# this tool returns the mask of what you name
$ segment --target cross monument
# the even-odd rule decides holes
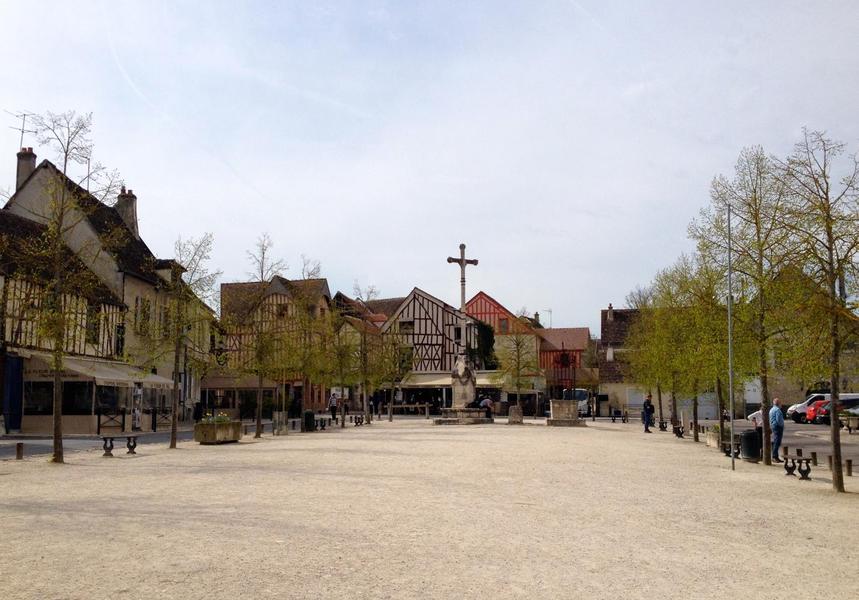
[[[467,265],[478,265],[478,259],[465,259],[465,251],[466,245],[462,242],[459,246],[460,252],[460,258],[448,257],[447,260],[448,263],[455,263],[459,265],[461,269],[461,303],[460,310],[465,314],[466,292],[466,281],[465,272]]]

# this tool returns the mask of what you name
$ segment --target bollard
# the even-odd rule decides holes
[[[812,451],[811,454],[811,459],[812,463],[814,466],[818,466],[818,462],[817,453],[816,451]]]
[[[852,462],[853,463],[852,459],[847,459],[846,462],[846,474],[848,477],[852,477],[853,466]]]
[[[789,448],[786,444],[784,447],[783,445],[783,457],[786,459],[789,453]]]
[[[24,444],[23,442],[19,442],[17,443],[16,444],[16,460],[22,460],[24,456]]]
[[[797,448],[796,451],[796,453],[798,457],[802,457],[803,455],[803,451],[801,448]]]
[[[430,418],[429,406],[428,402],[426,405],[425,403],[425,414],[426,412],[425,418],[428,419]]]
[[[832,470],[833,464],[832,456],[831,455],[827,455],[828,465],[830,471]]]

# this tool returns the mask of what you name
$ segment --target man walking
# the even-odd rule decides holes
[[[338,400],[336,394],[332,392],[329,398],[328,405],[331,415],[332,420],[336,421],[337,415],[337,410]]]
[[[652,403],[652,395],[648,393],[645,400],[643,407],[642,414],[644,422],[644,433],[651,433],[651,430],[649,428],[652,416],[654,412],[654,407]]]
[[[772,435],[772,461],[780,463],[783,462],[779,457],[779,452],[784,430],[784,418],[781,409],[781,400],[778,398],[774,398],[772,407],[769,412],[769,418]]]

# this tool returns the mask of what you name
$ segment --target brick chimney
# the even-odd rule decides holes
[[[609,303],[607,313],[607,321],[613,321],[614,317],[614,311],[613,307],[611,303]]]
[[[17,164],[16,187],[16,191],[20,189],[25,180],[32,174],[36,166],[36,156],[31,147],[22,147],[20,151],[17,154]]]
[[[534,315],[534,320],[539,326],[540,322],[540,316],[539,312],[535,312]]]
[[[136,238],[140,239],[138,227],[136,204],[137,199],[132,190],[127,190],[123,185],[114,207],[124,222]]]

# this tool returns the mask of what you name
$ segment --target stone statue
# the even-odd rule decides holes
[[[459,408],[465,408],[475,400],[476,396],[476,378],[464,354],[458,354],[452,373],[452,406],[454,409]]]

